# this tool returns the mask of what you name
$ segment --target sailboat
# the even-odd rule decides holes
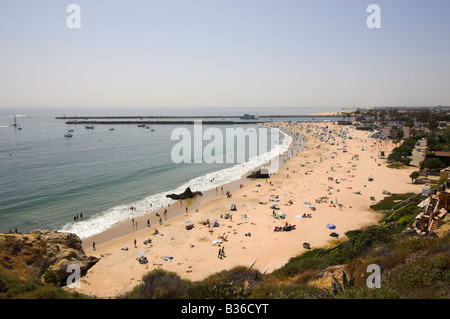
[[[70,133],[74,131],[73,129],[69,129],[67,125],[67,133],[64,134],[65,137],[71,137],[74,136]]]
[[[17,120],[15,114],[14,115],[14,122],[13,126],[18,128],[16,129],[18,130],[22,130],[22,129],[18,123],[17,124]]]

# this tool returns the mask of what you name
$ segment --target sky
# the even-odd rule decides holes
[[[345,107],[450,105],[450,1],[444,0],[235,0],[0,0],[0,107],[219,107],[330,106]],[[367,6],[377,4],[380,9],[380,28],[369,28]],[[69,28],[66,21],[72,13],[66,10],[71,3],[80,7],[80,28]]]

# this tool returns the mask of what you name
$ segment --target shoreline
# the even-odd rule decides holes
[[[188,199],[182,201],[178,200],[166,207],[161,207],[147,212],[143,215],[134,217],[137,227],[133,224],[131,220],[120,222],[110,228],[105,230],[100,233],[82,239],[82,245],[84,250],[92,247],[92,242],[95,242],[96,247],[105,243],[122,238],[138,231],[153,229],[159,224],[160,217],[164,223],[169,221],[173,218],[178,217],[186,213],[185,207],[188,207],[189,212],[196,211],[203,201],[226,197],[227,190],[232,193],[243,185],[256,179],[246,177],[251,173],[258,170],[270,162],[266,162],[261,164],[253,170],[248,171],[236,180],[224,184],[215,188],[202,192],[203,195]],[[283,153],[278,155],[278,160],[279,166],[277,172],[284,166],[286,157],[289,157],[288,153],[292,151],[298,151],[302,146],[297,141],[303,138],[303,136],[296,138],[288,132],[282,130],[284,134],[288,135],[293,139],[287,150]],[[147,221],[150,221],[150,227],[147,226]],[[167,210],[167,215],[162,214]]]

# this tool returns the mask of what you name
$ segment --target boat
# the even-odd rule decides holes
[[[63,135],[66,137],[72,137],[73,135],[69,132],[68,132]]]
[[[144,128],[149,129],[150,129],[150,126],[147,126]]]
[[[85,125],[85,128],[88,129],[94,129],[94,125]]]
[[[18,123],[16,119],[16,115],[14,113],[14,122],[13,126],[17,128],[17,130],[22,130],[22,129]]]
[[[250,120],[259,119],[258,115],[257,114],[253,115],[247,114],[243,114],[245,115],[239,118],[245,120]]]
[[[156,130],[152,128],[151,131],[155,131]]]
[[[116,129],[114,128],[109,128],[110,131],[114,131]]]
[[[70,133],[75,131],[73,129],[69,129],[68,132],[70,132]]]
[[[147,125],[143,124],[138,124],[138,127],[145,127]]]

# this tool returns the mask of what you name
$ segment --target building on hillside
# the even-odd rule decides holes
[[[450,165],[450,152],[440,151],[436,151],[435,153],[435,157],[440,161],[446,165]]]
[[[438,229],[442,225],[442,221],[450,207],[450,179],[447,178],[445,182],[440,186],[438,188],[436,192],[430,192],[429,196],[417,206],[421,208],[421,212],[416,216],[416,220],[415,224],[417,231],[423,234],[433,232]]]

